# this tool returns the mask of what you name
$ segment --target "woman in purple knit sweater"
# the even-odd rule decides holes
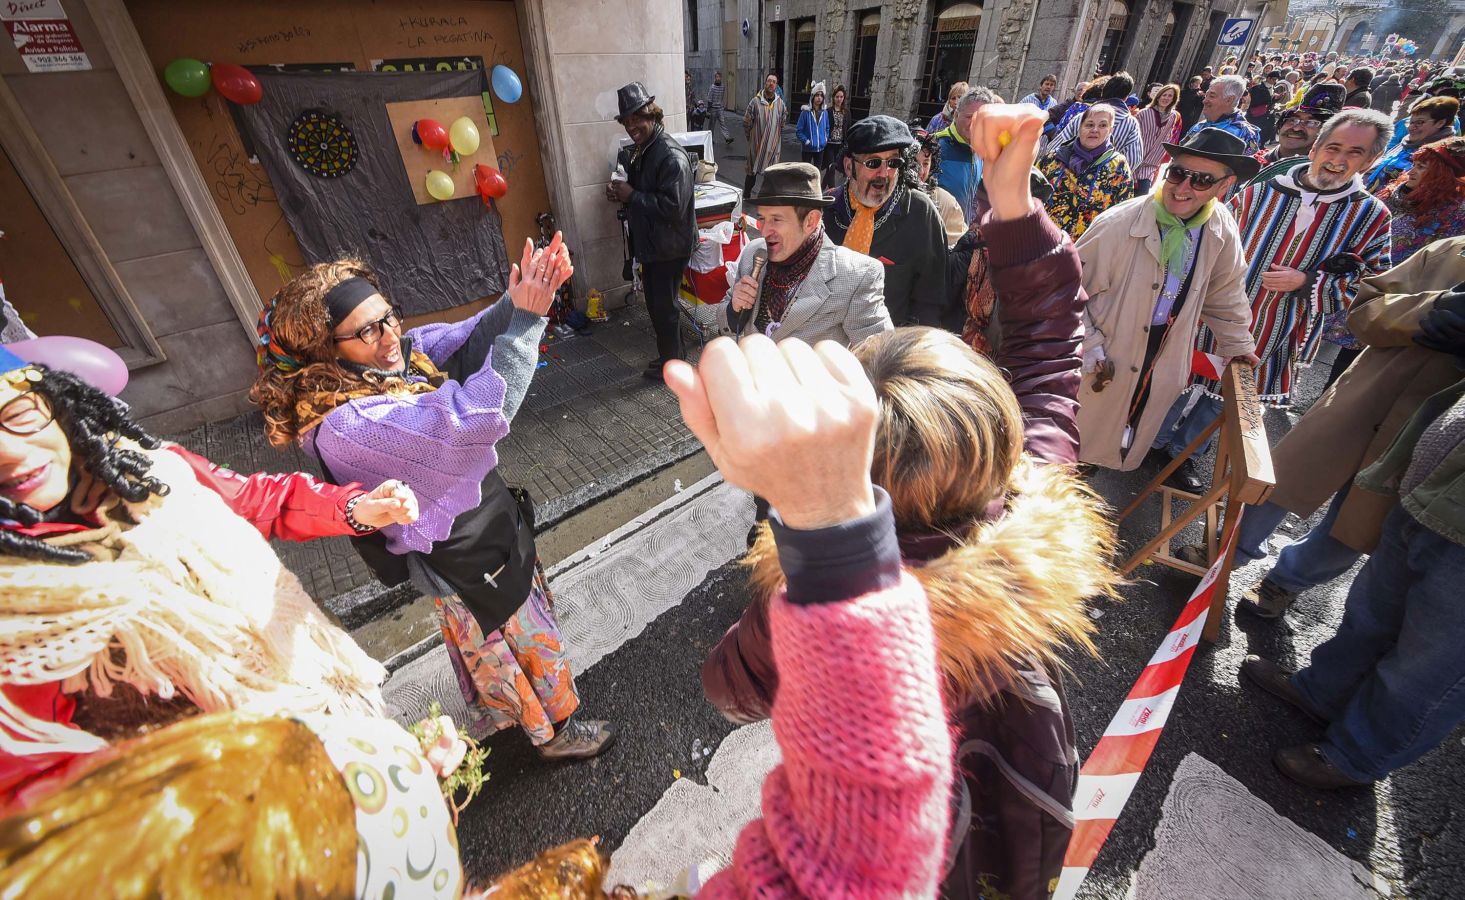
[[[468,727],[479,736],[518,724],[546,758],[588,758],[605,750],[616,736],[609,723],[571,718],[579,703],[543,571],[538,564],[530,517],[498,473],[496,449],[526,392],[538,359],[538,346],[555,292],[573,272],[559,234],[538,252],[527,241],[521,264],[513,267],[506,295],[463,323],[425,325],[403,334],[401,312],[381,293],[374,275],[359,261],[348,259],[313,266],[280,289],[259,319],[261,372],[250,395],[263,409],[269,441],[280,447],[296,442],[319,459],[330,481],[374,484],[397,478],[413,486],[422,511],[416,524],[393,527],[353,542],[375,575],[388,586],[408,582],[437,603],[449,657],[468,707],[479,718]]]

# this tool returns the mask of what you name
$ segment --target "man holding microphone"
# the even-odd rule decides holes
[[[693,315],[700,325],[716,334],[738,336],[760,332],[778,342],[793,336],[809,344],[830,339],[848,347],[868,336],[894,328],[884,302],[884,271],[879,261],[833,243],[824,232],[823,211],[833,201],[823,196],[818,169],[806,163],[783,163],[767,167],[757,194],[747,201],[758,209],[758,228],[762,237],[747,244],[737,263],[737,278],[720,304],[696,306]]]

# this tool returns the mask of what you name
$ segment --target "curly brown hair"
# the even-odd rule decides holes
[[[336,354],[325,296],[336,285],[352,277],[363,278],[380,289],[378,279],[362,260],[348,257],[312,266],[282,287],[269,301],[272,333],[279,346],[303,365],[288,372],[272,365],[264,365],[249,392],[250,400],[261,407],[265,421],[266,435],[271,444],[282,449],[292,443],[330,411],[363,389],[380,389],[369,377],[343,367]]]

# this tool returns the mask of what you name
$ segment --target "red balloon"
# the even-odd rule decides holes
[[[416,123],[417,134],[423,145],[429,149],[448,150],[450,143],[449,134],[442,124],[433,119],[423,118]]]
[[[216,63],[211,66],[211,77],[214,86],[222,96],[238,105],[251,105],[261,101],[263,94],[262,87],[256,77],[246,69],[238,65],[223,63]]]
[[[482,197],[498,199],[506,195],[508,188],[506,181],[498,169],[482,164],[477,164],[474,168],[477,191]]]

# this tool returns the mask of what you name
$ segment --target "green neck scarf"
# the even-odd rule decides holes
[[[1183,220],[1169,211],[1164,204],[1164,186],[1160,190],[1155,192],[1153,198],[1156,219],[1161,229],[1161,258],[1170,273],[1180,273],[1184,268],[1186,252],[1186,234],[1191,230],[1205,224],[1214,212],[1217,203],[1214,197],[1210,200],[1188,220]]]

